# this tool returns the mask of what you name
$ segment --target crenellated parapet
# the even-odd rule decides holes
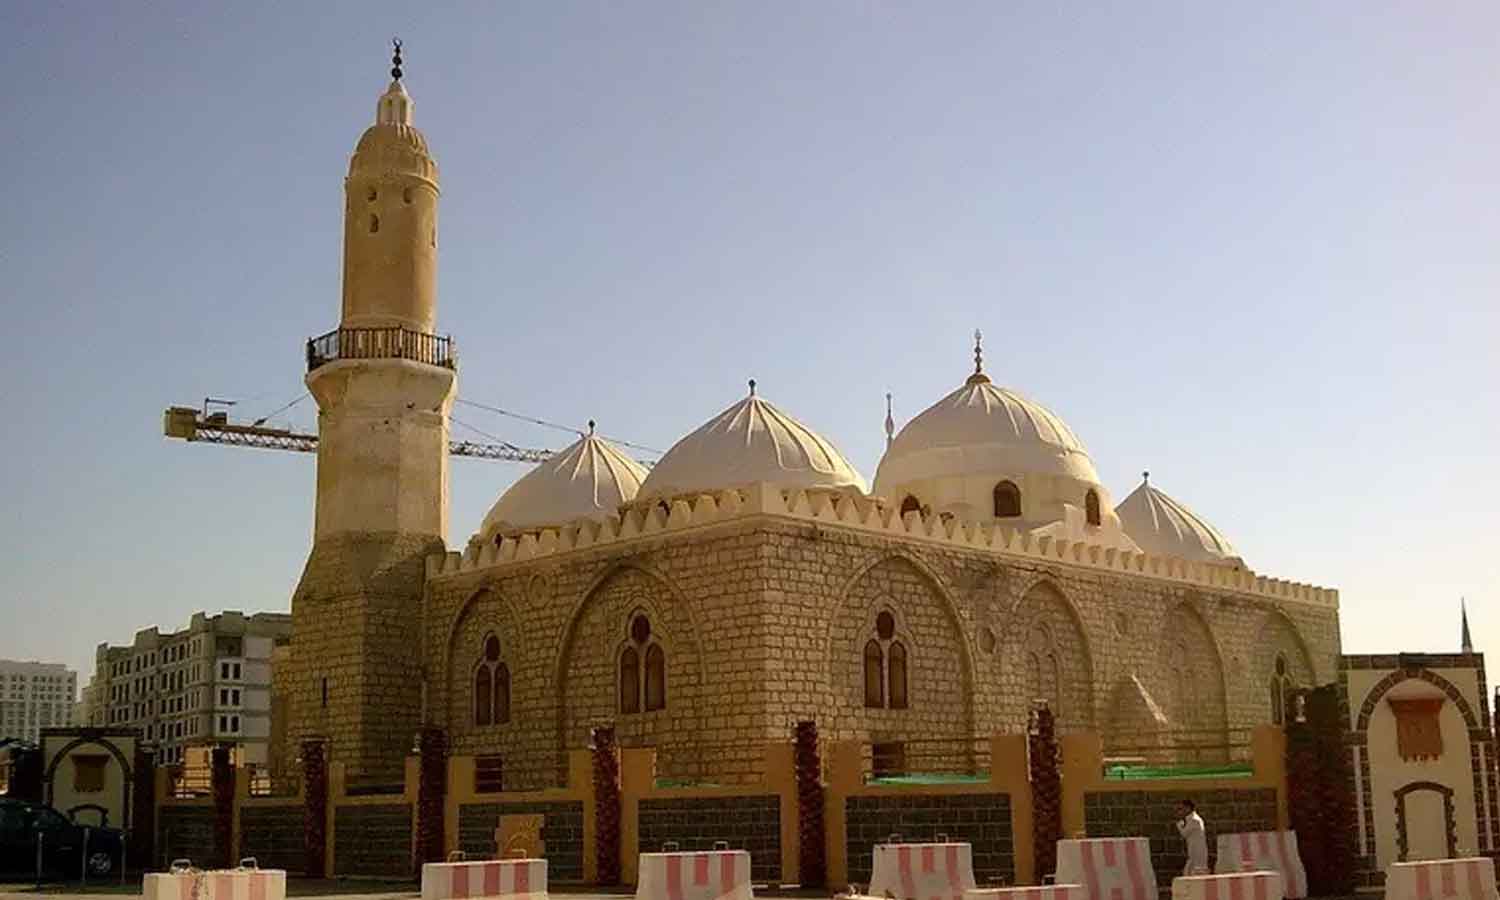
[[[906,540],[991,553],[1003,557],[1036,560],[1205,587],[1267,599],[1337,609],[1338,591],[1265,576],[1247,569],[1185,560],[1177,557],[1130,551],[1081,540],[1071,540],[998,525],[912,511],[904,515],[883,499],[837,489],[781,489],[766,482],[709,493],[682,495],[622,506],[617,515],[602,519],[582,519],[563,525],[497,535],[493,540],[472,539],[465,551],[429,556],[426,569],[430,580],[546,557],[553,557],[756,517],[788,519]]]

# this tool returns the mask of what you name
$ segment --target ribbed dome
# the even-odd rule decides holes
[[[644,468],[611,443],[591,433],[552,456],[510,486],[495,503],[483,521],[480,533],[487,538],[496,532],[562,524],[581,518],[613,514],[618,507],[634,498],[647,474]]]
[[[783,487],[853,487],[865,492],[866,482],[831,443],[767,401],[755,395],[752,382],[752,393],[679,441],[655,465],[641,487],[641,496],[667,495],[695,491],[707,491],[765,481]]]
[[[1069,427],[1054,413],[1010,390],[993,385],[980,374],[908,422],[895,437],[879,465],[875,486],[876,493],[883,495],[894,487],[924,479],[978,475],[1010,475],[1031,474],[1062,475],[1097,484],[1099,479],[1085,448]]]
[[[1176,500],[1150,485],[1149,480],[1143,480],[1142,484],[1116,507],[1116,512],[1126,533],[1145,552],[1200,562],[1244,564],[1224,535],[1213,526]]]

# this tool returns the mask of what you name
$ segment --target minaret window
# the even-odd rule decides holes
[[[483,643],[481,659],[475,668],[472,694],[474,722],[476,726],[509,723],[511,716],[510,690],[511,680],[508,666],[502,659],[502,648],[499,638],[492,633],[487,635]]]
[[[1100,526],[1102,522],[1101,507],[1098,493],[1094,490],[1090,489],[1087,493],[1085,499],[1085,507],[1087,524],[1093,526]]]
[[[407,204],[412,203],[413,195],[412,189],[409,187],[403,188],[403,202]]]
[[[627,644],[621,651],[619,659],[619,709],[622,714],[659,711],[666,708],[666,687],[667,667],[664,648],[654,636],[648,617],[643,613],[637,613],[630,621]]]
[[[378,215],[371,214],[369,218],[369,233],[378,233],[380,224]]]
[[[1012,481],[1007,480],[997,483],[993,491],[993,499],[994,517],[999,518],[1019,517],[1021,513],[1021,498],[1019,489]]]
[[[372,203],[377,200],[378,194],[377,189],[373,187],[368,189],[367,197],[367,201]]]

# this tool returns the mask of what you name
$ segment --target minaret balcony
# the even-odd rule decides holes
[[[403,359],[456,370],[456,349],[452,337],[425,333],[399,326],[387,327],[341,328],[308,340],[306,347],[308,373],[324,365],[341,360]]]

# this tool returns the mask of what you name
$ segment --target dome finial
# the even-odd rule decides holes
[[[1142,472],[1143,484],[1149,484],[1149,480],[1150,474],[1149,470]]]
[[[756,380],[752,378],[748,382],[750,396],[752,397],[756,396]]]
[[[982,332],[977,328],[974,332],[974,354],[975,372],[967,379],[966,384],[973,385],[989,383],[990,379],[984,374],[982,364]]]
[[[394,81],[400,81],[403,75],[402,66],[403,61],[402,56],[402,41],[398,38],[393,37],[392,41],[393,49],[393,65],[391,71],[391,76]]]
[[[596,424],[595,420],[591,419],[587,422],[588,426],[588,435],[591,436],[595,435]]]
[[[887,413],[884,424],[887,446],[888,450],[893,441],[895,428],[892,409],[892,392],[886,392],[887,409]]]

